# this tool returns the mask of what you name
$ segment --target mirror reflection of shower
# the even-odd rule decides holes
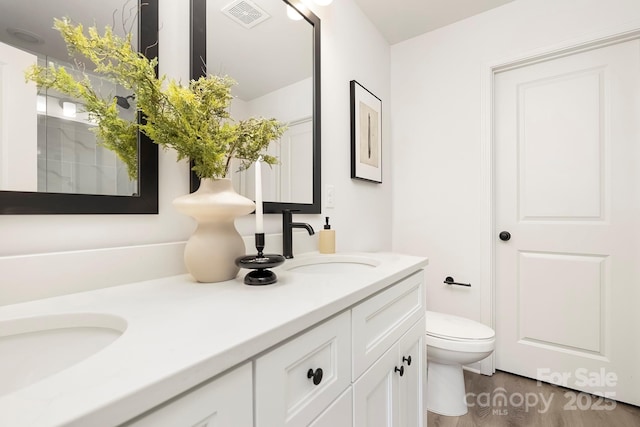
[[[126,165],[112,152],[101,145],[92,129],[96,124],[85,110],[80,100],[70,99],[67,96],[53,90],[39,91],[37,103],[38,129],[37,134],[38,192],[122,195],[131,195],[137,192],[137,182],[129,180]],[[120,108],[119,112],[122,117],[128,120],[135,120],[135,109],[131,109],[132,95],[118,95],[117,91],[124,91],[114,84],[97,76],[87,73],[93,82],[100,82],[96,86],[101,88],[101,95],[106,98],[112,95]],[[46,59],[40,59],[41,66]],[[57,62],[56,65],[67,65]]]
[[[109,25],[119,37],[130,31],[133,41],[137,40],[137,13],[138,3],[127,0],[102,0],[98,2],[85,2],[81,8],[75,0],[0,0],[0,85],[3,89],[0,95],[0,190],[10,191],[93,194],[130,196],[138,192],[137,180],[130,181],[125,164],[112,152],[102,146],[91,129],[97,127],[85,110],[82,102],[51,90],[45,92],[25,82],[24,72],[32,63],[63,65],[70,73],[75,68],[85,69],[94,87],[100,86],[100,95],[105,99],[116,99],[120,116],[126,120],[137,120],[135,100],[130,91],[91,74],[91,63],[72,65],[64,62],[69,57],[65,43],[53,26],[53,18],[68,17],[87,26],[94,25],[100,30]]]

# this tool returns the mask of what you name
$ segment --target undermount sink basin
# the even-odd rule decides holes
[[[93,313],[79,313],[33,317],[0,321],[0,392],[0,396],[13,392],[61,371],[82,361],[114,342],[125,331],[127,324],[125,320],[113,315]]]
[[[381,263],[377,260],[369,257],[356,255],[343,255],[338,254],[334,255],[318,255],[307,257],[295,258],[286,262],[282,268],[285,270],[313,274],[347,274],[368,271],[377,267]]]

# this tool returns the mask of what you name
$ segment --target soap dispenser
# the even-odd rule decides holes
[[[332,230],[329,224],[329,217],[326,217],[326,223],[323,228],[319,233],[319,252],[322,254],[331,254],[335,253],[335,230]]]

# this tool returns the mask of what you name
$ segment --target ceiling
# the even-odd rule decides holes
[[[52,28],[52,17],[70,16],[76,23],[95,24],[100,28],[111,25],[122,32],[122,22],[130,23],[137,4],[136,0],[105,0],[88,2],[84,0],[0,0],[0,41],[11,44],[29,51],[35,51],[60,59],[67,58],[66,48],[59,35]],[[251,79],[243,77],[246,71],[255,76],[255,70],[260,69],[263,83],[270,68],[264,64],[288,64],[284,71],[280,65],[273,74],[279,79],[278,88],[286,84],[281,81],[286,77],[292,83],[311,75],[309,62],[311,58],[294,47],[281,48],[286,44],[282,41],[272,42],[276,32],[274,28],[285,28],[294,24],[281,13],[270,9],[284,4],[279,0],[253,0],[271,13],[272,18],[258,25],[250,31],[240,28],[240,35],[231,35],[232,20],[223,17],[223,22],[208,29],[213,32],[213,28],[225,28],[226,34],[216,36],[216,40],[235,40],[225,45],[236,49],[234,56],[240,57],[239,52],[245,50],[255,57],[260,53],[268,58],[259,66],[236,66],[229,61],[218,63],[211,61],[209,71],[228,73],[241,84],[234,87],[234,93],[244,99],[251,99],[264,93],[268,89],[251,87]],[[504,4],[514,0],[354,0],[384,36],[391,45]],[[42,39],[37,43],[28,43],[16,38],[6,30],[12,27],[36,34]],[[213,14],[233,0],[211,0],[207,9]],[[306,59],[302,72],[292,65],[294,57]],[[307,37],[289,37],[289,43],[309,44]],[[238,50],[242,34],[255,41],[241,46],[249,46]],[[289,56],[283,59],[277,59],[279,54],[288,52]],[[256,44],[255,39],[262,40],[266,46]],[[242,89],[248,92],[242,96],[236,92]],[[211,56],[225,58],[220,54],[211,52]],[[209,43],[209,48],[215,47],[215,43]],[[309,25],[303,20],[301,25]],[[269,33],[269,37],[265,37],[264,32]],[[129,28],[135,31],[135,25]]]
[[[231,0],[207,0],[206,6],[207,72],[217,74],[226,74],[232,77],[238,84],[232,88],[232,94],[245,101],[250,101],[271,92],[304,80],[308,80],[309,93],[311,93],[311,79],[313,72],[313,26],[304,19],[295,21],[287,17],[287,5],[281,0],[253,0],[254,6],[261,10],[253,10],[252,17],[262,15],[257,24],[248,28],[224,13],[230,6],[236,3]]]
[[[390,44],[394,44],[433,30],[513,1],[514,0],[354,0],[365,14],[381,32]]]
[[[208,72],[215,74],[229,74],[238,84],[231,90],[235,96],[248,101],[274,90],[311,78],[313,61],[312,48],[313,27],[305,20],[293,21],[286,16],[286,4],[281,0],[253,0],[267,13],[268,19],[251,28],[245,28],[220,12],[234,0],[207,0]],[[60,35],[53,27],[53,18],[70,17],[74,23],[83,23],[86,27],[94,25],[102,32],[105,26],[112,26],[117,34],[121,35],[130,30],[135,38],[138,0],[102,0],[98,1],[76,0],[0,0],[0,41],[30,52],[39,54],[62,61],[70,61],[66,47]],[[32,40],[24,40],[24,35],[31,36]],[[91,69],[91,64],[86,64],[87,68]]]
[[[104,0],[87,2],[86,0],[0,0],[0,41],[34,53],[38,53],[62,60],[68,60],[67,49],[59,33],[53,29],[53,18],[69,17],[74,23],[83,23],[88,26],[95,25],[101,30],[106,26],[112,26],[115,33],[121,35],[130,30],[136,39],[136,23],[137,2],[132,0]],[[28,42],[21,37],[15,35],[16,30],[25,35],[31,35],[34,39]]]

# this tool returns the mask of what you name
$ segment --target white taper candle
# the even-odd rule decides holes
[[[256,219],[256,233],[264,233],[263,216],[262,186],[261,162],[262,158],[261,156],[255,163],[255,189]]]

